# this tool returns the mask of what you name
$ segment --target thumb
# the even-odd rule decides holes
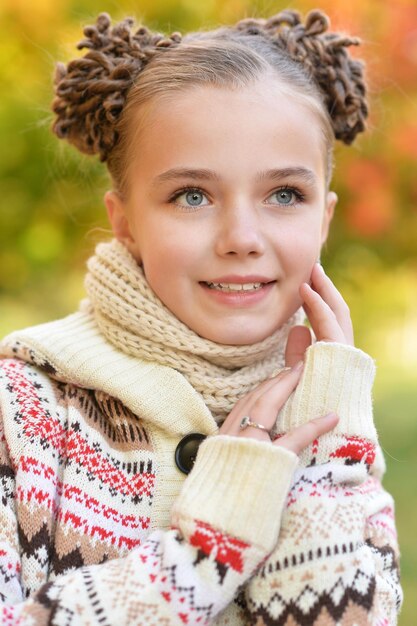
[[[313,419],[298,427],[286,434],[280,437],[273,442],[278,447],[282,446],[298,455],[302,452],[302,450],[313,443],[315,439],[333,430],[339,421],[339,417],[334,413],[330,413],[325,416]]]
[[[292,367],[301,360],[303,360],[306,349],[312,344],[311,331],[305,326],[294,326],[289,333],[286,346],[285,357],[285,363],[286,367]]]

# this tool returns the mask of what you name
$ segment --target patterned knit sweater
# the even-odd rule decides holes
[[[391,496],[380,486],[384,465],[372,419],[371,392],[374,373],[373,361],[360,350],[342,345],[319,342],[309,348],[301,382],[278,416],[280,433],[333,409],[341,416],[335,431],[317,440],[298,458],[295,454],[262,442],[222,435],[202,399],[178,371],[128,357],[106,343],[87,314],[78,313],[62,320],[12,334],[0,348],[0,619],[1,625],[141,625],[255,625],[318,626],[368,624],[383,626],[395,624],[402,597],[398,576],[398,552]],[[193,469],[187,478],[175,465],[174,451],[181,438],[194,431],[208,436],[200,448]]]

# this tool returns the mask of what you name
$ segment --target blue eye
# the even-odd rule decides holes
[[[294,192],[290,190],[282,190],[275,192],[275,196],[280,204],[282,204],[287,205],[292,203],[294,199]]]
[[[177,193],[172,199],[175,203],[181,206],[187,207],[198,207],[207,205],[209,202],[206,196],[203,192],[198,189],[189,189],[187,190],[183,190]]]
[[[187,192],[185,195],[186,200],[190,205],[194,206],[198,206],[203,203],[203,199],[204,197],[202,193],[198,191],[193,191],[191,192]]]
[[[282,188],[277,190],[270,195],[268,199],[270,203],[279,205],[284,206],[291,206],[303,201],[305,197],[303,193],[294,188]]]

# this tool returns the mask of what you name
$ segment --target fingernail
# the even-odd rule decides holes
[[[322,419],[332,419],[337,418],[338,421],[339,417],[335,412],[331,412],[322,417]]]
[[[302,370],[304,366],[304,362],[301,360],[294,366],[292,367],[293,371],[300,371]]]
[[[279,370],[275,376],[278,377],[279,377],[286,373],[287,372],[291,371],[293,369],[290,367],[283,367],[283,368]]]
[[[325,274],[324,269],[320,262],[317,262],[316,265],[319,269],[320,272],[324,274],[324,272]]]
[[[323,421],[331,421],[335,419],[336,417],[336,422],[339,421],[339,417],[334,411],[323,416],[318,417],[313,419],[312,421],[319,423]]]

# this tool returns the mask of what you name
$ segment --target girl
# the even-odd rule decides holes
[[[385,468],[372,419],[371,395],[374,367],[372,359],[354,346],[348,307],[317,261],[338,199],[329,189],[334,137],[350,144],[363,128],[367,112],[362,64],[349,58],[347,48],[358,41],[328,31],[328,18],[314,10],[303,25],[297,13],[288,10],[267,20],[245,20],[232,27],[185,36],[154,34],[127,19],[112,27],[108,14],[100,14],[95,25],[84,28],[86,56],[57,67],[54,132],[88,154],[99,154],[111,174],[112,188],[104,197],[115,240],[99,245],[88,263],[87,298],[78,312],[62,320],[14,333],[1,343],[1,442],[0,588],[2,624],[192,624],[267,625],[394,624],[401,601],[392,499],[379,484]],[[314,331],[314,342],[304,322],[303,309]]]

